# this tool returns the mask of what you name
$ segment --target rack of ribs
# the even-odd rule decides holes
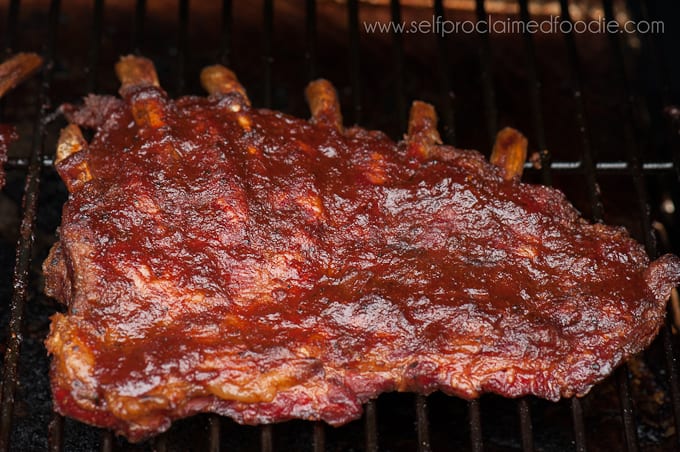
[[[551,400],[585,394],[624,360],[646,347],[659,331],[670,292],[680,280],[680,258],[667,254],[654,262],[622,228],[586,222],[558,190],[519,181],[528,143],[518,132],[507,128],[500,133],[489,163],[479,152],[442,145],[433,106],[414,101],[405,138],[397,144],[381,132],[343,126],[337,95],[328,80],[312,81],[306,91],[312,119],[300,119],[275,111],[254,108],[232,71],[220,66],[207,67],[200,76],[209,96],[170,99],[160,86],[151,61],[137,57],[123,57],[117,65],[121,98],[89,95],[82,106],[62,107],[71,124],[61,132],[55,165],[69,191],[58,239],[44,265],[47,293],[65,304],[68,312],[54,314],[46,346],[52,357],[51,380],[55,409],[64,415],[114,430],[135,442],[167,429],[173,420],[201,412],[219,413],[246,424],[270,423],[295,418],[342,424],[361,416],[362,404],[386,391],[443,392],[468,399],[490,392],[513,398],[530,394]],[[94,138],[87,143],[79,127],[95,128]]]
[[[4,96],[6,92],[12,89],[39,69],[42,64],[42,58],[36,54],[28,53],[20,53],[14,55],[3,62],[0,66],[0,99]],[[0,189],[5,185],[5,175],[3,166],[7,160],[7,153],[9,145],[18,138],[14,127],[4,124],[0,124]]]

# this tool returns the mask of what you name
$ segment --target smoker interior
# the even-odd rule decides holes
[[[37,51],[48,61],[43,72],[8,95],[0,104],[0,121],[16,125],[22,138],[10,148],[6,186],[0,194],[0,350],[3,354],[0,450],[393,450],[547,450],[676,450],[680,445],[680,397],[675,359],[679,346],[672,309],[656,342],[583,398],[551,403],[534,398],[511,400],[489,395],[471,403],[438,393],[426,397],[409,394],[386,394],[366,406],[365,417],[340,428],[299,421],[261,427],[241,426],[229,419],[207,414],[176,422],[168,433],[134,446],[110,433],[52,414],[48,377],[49,362],[43,344],[51,314],[64,308],[43,295],[40,265],[54,240],[67,193],[51,165],[57,136],[65,121],[53,112],[63,102],[77,102],[89,92],[114,94],[118,87],[111,67],[121,54],[138,53],[154,60],[162,84],[171,95],[201,94],[198,78],[200,67],[220,62],[234,69],[256,105],[307,117],[303,94],[304,84],[316,77],[328,78],[337,86],[346,122],[382,130],[397,139],[405,132],[407,106],[414,98],[431,102],[439,109],[441,134],[448,143],[489,153],[494,132],[507,124],[527,133],[531,152],[537,152],[540,169],[527,164],[525,180],[560,187],[587,219],[625,226],[654,256],[662,252],[680,252],[678,216],[680,161],[679,114],[670,107],[678,100],[678,64],[670,56],[680,28],[680,9],[674,1],[532,2],[386,2],[265,0],[249,2],[129,1],[27,1],[0,1],[0,44],[4,52]],[[478,20],[500,4],[508,11],[493,14],[520,20],[539,19],[547,7],[576,20],[583,11],[638,20],[664,19],[664,34],[505,34],[367,33],[363,21],[418,20]]]

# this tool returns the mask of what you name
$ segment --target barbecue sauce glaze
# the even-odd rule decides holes
[[[680,273],[677,257],[665,256],[652,264],[641,247],[621,228],[586,223],[558,190],[505,179],[480,153],[441,146],[424,161],[416,143],[394,142],[382,133],[354,127],[342,132],[322,122],[315,124],[274,111],[250,108],[236,95],[170,100],[160,88],[128,89],[123,100],[90,95],[83,107],[67,109],[70,121],[98,130],[88,148],[62,161],[57,168],[64,179],[74,178],[85,161],[92,179],[78,187],[65,206],[59,240],[45,264],[47,292],[67,304],[68,313],[55,315],[47,346],[53,357],[51,377],[57,411],[84,421],[114,429],[135,441],[167,429],[172,419],[210,410],[249,424],[299,418],[324,420],[336,426],[361,416],[361,404],[385,391],[444,392],[471,399],[486,391],[512,397],[532,394],[552,400],[585,393],[625,358],[649,345],[664,318],[665,302]]]

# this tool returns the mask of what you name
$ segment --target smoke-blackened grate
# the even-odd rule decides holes
[[[663,56],[679,16],[674,2],[586,2],[607,20],[626,18],[640,22],[665,17],[665,34],[518,34],[368,33],[366,22],[465,21],[476,23],[489,19],[499,2],[386,2],[279,1],[241,2],[137,1],[134,5],[118,1],[50,2],[49,6],[13,0],[0,6],[5,54],[20,50],[40,51],[47,62],[38,82],[30,83],[5,100],[4,120],[18,124],[22,137],[6,166],[10,180],[4,196],[17,205],[17,220],[4,226],[1,246],[16,257],[3,276],[4,361],[0,415],[0,450],[316,450],[438,450],[446,448],[480,450],[611,450],[672,450],[680,446],[680,397],[675,359],[677,341],[672,311],[658,341],[648,352],[585,397],[553,404],[531,398],[507,400],[489,396],[468,403],[439,393],[428,397],[391,393],[367,404],[363,420],[335,430],[319,423],[292,422],[264,427],[245,427],[211,414],[180,421],[168,432],[142,445],[130,445],[112,434],[51,414],[43,342],[48,327],[47,316],[58,308],[41,294],[40,264],[53,238],[65,194],[51,167],[57,132],[64,122],[54,114],[56,106],[95,91],[113,92],[116,84],[109,72],[119,54],[134,53],[152,57],[173,95],[197,92],[198,68],[218,61],[238,70],[258,105],[303,115],[302,86],[319,75],[337,82],[348,119],[400,136],[404,131],[408,101],[418,97],[435,103],[440,113],[442,135],[447,143],[484,149],[502,124],[510,123],[526,130],[537,153],[533,165],[527,165],[528,177],[563,189],[592,220],[624,224],[643,242],[650,256],[677,249],[680,145],[678,138],[677,92],[671,82],[677,68]],[[569,1],[542,2],[506,2],[507,18],[525,23],[545,17],[532,14],[538,3],[559,12],[562,22],[576,23]]]

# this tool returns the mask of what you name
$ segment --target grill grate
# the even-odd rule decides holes
[[[548,144],[535,37],[527,32],[522,37],[526,78],[526,89],[533,140],[540,152],[540,180],[551,185],[555,175],[584,178],[592,220],[601,221],[606,214],[597,179],[605,174],[629,178],[633,185],[644,243],[650,256],[658,255],[646,182],[649,177],[674,177],[675,193],[680,172],[679,114],[672,117],[666,147],[672,147],[672,160],[643,161],[646,129],[637,111],[644,96],[652,116],[651,134],[663,135],[661,123],[654,115],[671,102],[672,96],[669,71],[653,38],[646,35],[640,36],[642,58],[661,87],[659,99],[639,93],[627,74],[626,57],[627,48],[620,35],[610,33],[609,38],[615,70],[613,74],[625,104],[625,129],[631,134],[622,160],[597,161],[587,111],[583,66],[577,40],[573,33],[563,35],[567,58],[566,72],[581,156],[577,159],[553,161],[547,150]],[[53,108],[51,100],[57,56],[56,44],[60,25],[61,1],[52,0],[47,15],[47,44],[43,51],[46,63],[37,97],[30,156],[12,158],[7,165],[7,170],[26,171],[22,215],[14,269],[13,292],[9,307],[9,331],[4,358],[0,415],[0,451],[10,450],[17,385],[21,384],[18,371],[26,305],[29,298],[30,268],[33,257],[41,173],[52,166],[52,159],[43,155],[49,122]],[[362,79],[362,37],[360,25],[361,8],[358,0],[346,0],[345,22],[351,119],[359,124],[367,115],[366,83]],[[453,91],[461,88],[451,80],[448,36],[437,35],[431,39],[436,56],[434,73],[443,138],[450,144],[458,143]],[[493,40],[489,34],[482,33],[477,36],[480,90],[487,138],[492,143],[499,124],[499,101],[493,74]],[[276,105],[275,59],[275,5],[273,0],[262,0],[261,105],[271,107]],[[408,79],[404,34],[391,33],[391,75],[393,79],[393,122],[403,131],[406,127]],[[186,77],[191,57],[190,26],[190,4],[188,0],[178,0],[175,55],[171,61],[175,96],[188,92]],[[85,89],[77,95],[97,91],[106,17],[104,0],[93,0]],[[616,373],[617,394],[620,406],[621,441],[630,452],[640,449],[628,366],[622,366]],[[320,72],[319,33],[319,1],[306,0],[304,7],[304,80],[314,79]],[[661,334],[675,429],[675,444],[680,448],[680,391],[670,314]],[[428,398],[416,394],[413,405],[415,445],[420,452],[433,450],[433,418]],[[232,0],[223,0],[217,59],[227,66],[233,66],[234,6]],[[485,398],[467,403],[469,446],[473,451],[481,451],[490,442],[483,429]],[[516,400],[519,446],[525,451],[534,451],[537,428],[532,419],[532,398]],[[146,0],[137,0],[133,13],[130,52],[145,54],[149,14]],[[369,451],[381,450],[379,401],[366,403],[363,423],[364,449]],[[584,401],[574,398],[569,401],[573,446],[578,451],[588,450]],[[227,434],[224,421],[215,414],[204,417],[206,444],[209,451],[218,451]],[[19,36],[20,0],[11,0],[7,8],[5,54],[15,50]],[[70,422],[55,414],[49,424],[47,439],[50,451],[63,451]],[[307,425],[310,449],[325,451],[334,437],[321,422]],[[266,425],[258,428],[260,451],[277,450],[276,432],[287,427]],[[101,430],[99,449],[111,452],[123,443],[110,432]],[[149,447],[159,451],[173,449],[169,431],[155,439]],[[397,0],[390,0],[389,17],[396,23],[401,23],[405,7]],[[635,18],[649,20],[647,1],[628,7]],[[526,23],[532,19],[528,0],[518,0],[519,19]],[[433,13],[444,20],[453,13],[444,9],[444,0],[434,0]],[[477,0],[473,16],[482,21],[488,16],[485,1]],[[558,0],[562,20],[572,21],[568,0]],[[614,18],[614,1],[603,0],[602,6],[606,19]],[[47,143],[47,153],[52,154],[53,143]]]
[[[24,209],[20,227],[20,234],[17,248],[13,282],[14,291],[10,306],[9,337],[7,341],[4,359],[2,386],[2,401],[0,411],[0,451],[9,449],[12,421],[15,405],[15,395],[18,378],[17,371],[23,331],[23,315],[28,294],[29,278],[29,268],[33,246],[41,167],[45,131],[44,121],[51,109],[49,93],[55,50],[57,22],[59,9],[59,0],[53,0],[49,10],[49,31],[47,43],[44,53],[45,67],[42,73],[42,83],[37,100],[38,111],[34,124],[30,158],[24,191],[23,205]],[[13,2],[10,11],[10,19],[16,19],[19,7],[18,2]],[[15,37],[9,36],[6,42],[11,46]],[[17,32],[12,25],[9,30]]]

